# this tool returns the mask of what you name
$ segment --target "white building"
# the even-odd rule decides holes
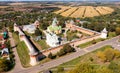
[[[101,36],[99,37],[106,39],[107,37],[107,32],[108,32],[105,27],[101,32]]]
[[[59,37],[55,34],[54,33],[50,33],[45,31],[46,37],[46,42],[49,46],[54,47],[58,46],[59,45],[60,45]]]
[[[27,31],[27,32],[32,34],[35,33],[36,28],[39,26],[39,21],[36,21],[32,24],[28,25],[23,25],[23,31]]]

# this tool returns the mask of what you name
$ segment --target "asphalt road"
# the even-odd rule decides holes
[[[17,67],[14,69],[12,69],[14,70],[9,73],[37,73],[44,70],[54,67],[69,61],[83,55],[89,53],[87,52],[91,52],[101,47],[106,45],[110,45],[115,46],[115,43],[120,43],[118,42],[117,41],[119,37],[116,37],[108,40],[106,40],[102,42],[100,42],[91,46],[80,50],[74,53],[72,53],[69,55],[64,56],[57,59],[53,60],[49,62],[44,63],[44,64],[31,67],[22,69],[20,67],[20,71],[18,67]],[[120,47],[116,47],[119,48],[120,50]]]

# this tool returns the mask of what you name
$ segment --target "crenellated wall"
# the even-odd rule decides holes
[[[70,29],[71,30],[75,30],[79,31],[83,33],[85,33],[92,36],[92,35],[96,34],[100,34],[99,33],[91,30],[80,27],[73,24],[66,24],[66,28]]]

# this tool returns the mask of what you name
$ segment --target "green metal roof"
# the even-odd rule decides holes
[[[62,26],[53,26],[51,25],[47,28],[51,31],[55,31],[63,29],[60,27]]]

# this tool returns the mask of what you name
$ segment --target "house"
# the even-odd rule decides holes
[[[4,58],[8,58],[6,59],[10,60],[9,56],[9,52],[8,48],[3,48],[1,51],[1,57]]]
[[[3,38],[6,39],[8,38],[8,33],[9,32],[5,31],[3,33]]]

